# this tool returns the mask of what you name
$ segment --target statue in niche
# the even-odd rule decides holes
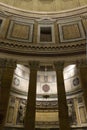
[[[68,111],[70,124],[72,124],[73,120],[72,115],[73,117],[73,112],[72,108],[73,109],[71,104],[68,108]]]
[[[69,120],[71,125],[76,125],[77,123],[76,119],[76,115],[74,107],[73,101],[68,102],[71,103],[67,105],[69,105],[68,108]]]
[[[20,102],[18,110],[17,121],[18,124],[23,124],[24,122],[25,110],[25,105],[23,101],[21,102]]]

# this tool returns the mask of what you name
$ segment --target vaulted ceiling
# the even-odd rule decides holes
[[[39,11],[53,12],[54,11],[61,11],[73,9],[87,5],[87,0],[0,0],[0,2],[1,2],[8,5],[13,6],[17,8],[24,9],[24,10]]]

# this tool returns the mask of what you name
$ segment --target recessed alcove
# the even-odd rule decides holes
[[[43,23],[38,25],[38,35],[37,42],[40,43],[45,43],[46,44],[51,43],[55,43],[55,39],[54,34],[55,30],[54,32],[54,25],[52,24],[46,24],[45,22],[45,25],[43,20]]]
[[[43,42],[52,42],[52,38],[51,27],[41,27],[40,30],[40,41]]]
[[[87,89],[86,85],[87,83],[86,44],[87,14],[87,1],[85,0],[36,0],[11,0],[13,1],[5,0],[0,0],[0,38],[0,130],[4,127],[4,130],[21,130],[25,128],[25,130],[54,130],[58,129],[65,130],[65,127],[69,126],[72,129],[78,130],[83,130],[87,129],[87,110],[86,112],[87,104]],[[61,129],[63,125],[60,125],[60,121],[66,126],[62,129]],[[25,117],[26,110],[28,112],[26,118]],[[29,122],[25,125],[25,119]],[[31,64],[33,68],[28,69]],[[62,119],[58,116],[61,115]],[[36,95],[34,94],[36,90]],[[65,120],[63,123],[63,118]]]
[[[41,66],[39,71],[37,73],[37,82],[36,101],[36,123],[35,127],[38,128],[42,129],[42,128],[46,129],[47,128],[49,129],[59,127],[59,122],[58,113],[59,115],[58,106],[57,89],[56,78],[56,74],[54,70],[53,71],[51,65],[50,68],[52,69],[48,69],[49,67],[46,68],[46,66]],[[29,82],[29,75],[30,73],[29,68],[26,67],[22,65],[17,65],[17,67],[14,73],[14,75],[12,85],[12,89],[10,93],[10,97],[8,111],[6,121],[6,127],[18,127],[22,128],[24,123],[24,116],[26,109],[27,97]],[[87,122],[86,121],[86,115],[87,115],[84,103],[83,93],[81,88],[80,79],[79,80],[79,82],[77,81],[76,80],[74,85],[74,79],[77,79],[77,77],[79,78],[79,74],[77,70],[76,65],[70,65],[65,67],[63,72],[64,76],[64,81],[65,85],[66,95],[68,107],[68,112],[70,121],[70,125],[72,128],[75,127],[80,127],[80,125],[85,126],[86,126]],[[78,117],[79,119],[81,124],[78,123]],[[15,120],[11,117],[13,117],[14,114]],[[23,112],[20,114],[21,110]]]

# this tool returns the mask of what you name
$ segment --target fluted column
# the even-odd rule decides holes
[[[86,108],[87,111],[87,65],[86,61],[80,60],[81,61],[77,61],[77,68],[79,71],[78,70],[79,73],[81,84],[83,90],[83,94]]]
[[[59,115],[59,124],[60,130],[70,130],[69,120],[68,115],[68,108],[66,98],[65,88],[64,84],[63,71],[64,63],[62,62],[55,62],[54,64],[56,71],[57,83],[57,87],[58,101]]]
[[[35,130],[35,118],[36,104],[36,89],[37,75],[37,71],[39,64],[38,62],[33,62],[35,61],[29,63],[30,73],[29,87],[28,94],[27,105],[26,110],[25,121],[24,126],[25,130]]]
[[[0,99],[2,106],[3,111],[2,115],[3,119],[1,129],[0,130],[2,130],[5,124],[5,122],[7,111],[9,101],[10,93],[11,86],[14,72],[14,70],[16,67],[16,61],[12,60],[6,60],[0,59],[0,69],[2,70],[1,79],[1,99]]]

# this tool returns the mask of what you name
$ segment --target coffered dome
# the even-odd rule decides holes
[[[87,54],[86,44],[87,40],[86,36],[87,30],[87,0],[0,0],[0,93],[0,103],[2,104],[2,108],[0,108],[0,119],[1,123],[0,128],[2,130],[3,120],[6,116],[6,122],[5,126],[6,130],[12,130],[23,129],[24,125],[26,130],[34,130],[35,128],[40,129],[46,128],[53,129],[59,128],[59,120],[66,126],[62,130],[67,129],[67,126],[74,128],[87,128],[87,114],[86,110],[87,104],[87,86],[86,88],[87,80],[87,70],[86,66]],[[25,125],[25,110],[30,118],[26,116],[26,120],[30,122]],[[81,75],[79,68],[82,66]],[[32,124],[29,129],[29,123]],[[14,69],[15,64],[18,66]],[[63,114],[60,118],[59,114]],[[66,121],[62,122],[63,118]],[[34,118],[36,113],[36,119]],[[68,124],[68,119],[70,120]],[[30,108],[30,113],[29,112]]]
[[[1,2],[10,6],[11,6],[21,9],[32,11],[48,12],[63,11],[67,10],[74,9],[84,6],[87,4],[87,1],[85,0],[11,0],[13,1],[7,0],[0,0],[0,2]]]

